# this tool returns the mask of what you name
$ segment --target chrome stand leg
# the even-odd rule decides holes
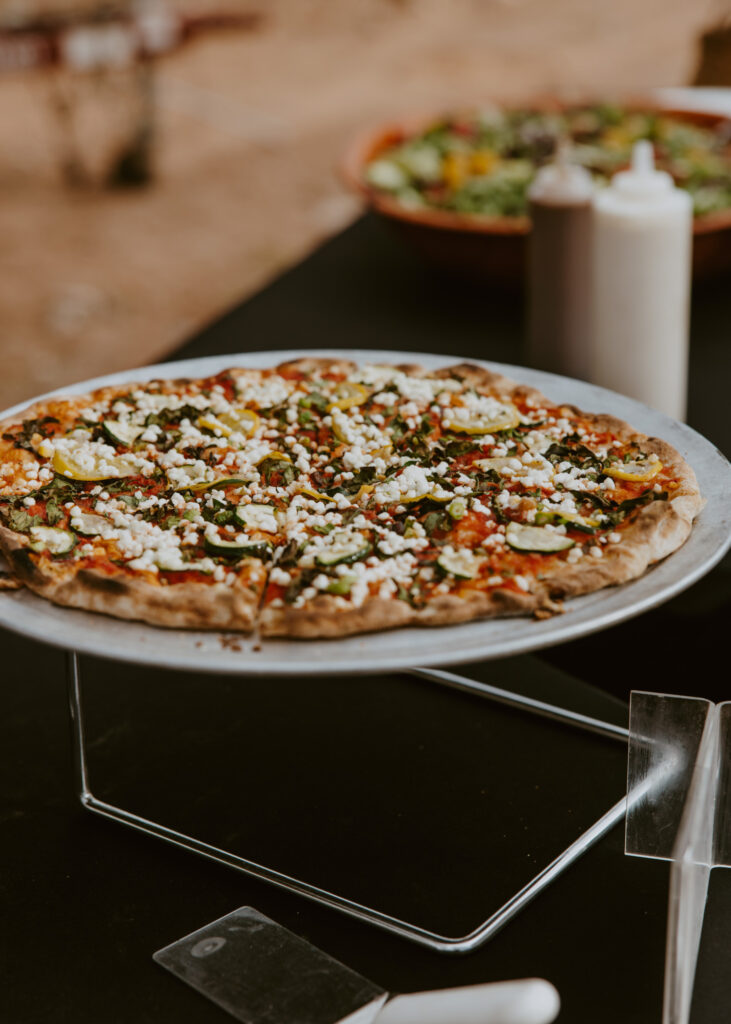
[[[465,953],[474,950],[488,940],[547,885],[599,839],[624,818],[626,806],[625,797],[611,808],[528,884],[472,932],[460,937],[445,936],[393,917],[181,833],[96,798],[90,789],[85,751],[78,655],[72,651],[67,657],[67,676],[74,760],[75,784],[82,805],[92,812],[186,849],[339,911],[357,920],[368,923],[438,952]],[[466,678],[430,670],[413,670],[417,674],[437,683],[526,708],[618,739],[627,734],[626,730],[508,693]]]
[[[84,806],[88,806],[91,795],[88,785],[81,701],[78,656],[76,652],[66,652],[66,665],[68,698],[72,741],[74,777],[76,792]]]

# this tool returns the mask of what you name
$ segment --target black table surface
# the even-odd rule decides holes
[[[667,864],[624,856],[622,827],[609,833],[479,951],[461,958],[436,954],[83,811],[73,793],[62,653],[2,631],[3,713],[0,725],[4,767],[0,793],[0,896],[4,913],[0,947],[0,1023],[58,1022],[213,1023],[231,1018],[151,962],[152,952],[242,905],[251,904],[393,992],[530,976],[548,977],[562,993],[562,1023],[660,1022],[668,878]],[[332,680],[311,693],[292,680],[242,683],[144,670],[88,659],[82,661],[86,693],[97,699],[89,745],[93,771],[106,772],[108,793],[125,793],[206,823],[206,807],[192,789],[198,761],[214,732],[223,751],[217,771],[235,773],[237,806],[224,808],[237,824],[228,839],[250,849],[280,851],[290,869],[334,887],[356,877],[377,902],[412,900],[424,907],[424,923],[481,919],[471,886],[459,884],[464,864],[479,871],[480,829],[471,820],[470,849],[429,841],[443,825],[428,820],[431,808],[458,807],[471,791],[471,814],[514,774],[542,778],[534,749],[518,750],[502,781],[494,776],[475,788],[485,766],[478,723],[484,704],[405,679]],[[230,352],[315,347],[404,349],[521,363],[521,306],[518,296],[493,294],[485,286],[450,280],[424,267],[380,222],[366,217],[193,339],[171,358]],[[728,672],[719,670],[729,602],[728,565],[723,565],[662,608],[603,633],[527,658],[511,659],[475,669],[496,684],[624,725],[631,688],[729,698]],[[728,280],[696,286],[693,306],[689,422],[724,450],[729,446]],[[731,873],[717,869],[712,875],[692,1016],[693,1024],[716,1024],[731,1019]],[[248,701],[240,734],[209,710],[243,695]],[[286,771],[266,752],[279,740],[298,752]],[[378,843],[372,837],[380,806],[388,806]],[[257,762],[241,776],[242,750]],[[337,748],[346,736],[361,759]],[[554,744],[558,767],[567,754],[559,739]],[[259,720],[276,723],[269,735],[255,728]],[[434,848],[444,860],[432,879]],[[609,761],[622,795],[615,753]],[[414,876],[405,894],[397,879]],[[483,870],[490,872],[488,836]]]

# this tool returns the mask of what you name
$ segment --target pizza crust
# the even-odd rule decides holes
[[[551,599],[546,588],[539,588],[536,593],[521,593],[497,588],[488,592],[472,590],[459,594],[439,594],[421,608],[414,608],[403,600],[387,600],[377,597],[366,599],[360,607],[353,607],[345,600],[326,594],[319,595],[302,608],[264,606],[259,623],[261,636],[295,637],[304,639],[340,637],[406,626],[439,626],[495,617],[524,616],[542,612],[547,615],[563,611],[561,606]]]
[[[266,582],[266,571],[256,559],[241,562],[239,569],[248,570],[245,575],[240,572],[233,586],[212,582],[203,584],[193,581],[164,586],[121,570],[114,574],[86,568],[76,571],[72,564],[31,554],[25,537],[0,526],[0,545],[15,577],[30,590],[56,604],[109,615],[121,619],[142,621],[162,627],[210,630],[231,630],[249,632],[254,628],[258,609]]]
[[[0,546],[17,581],[53,603],[174,628],[250,631],[258,624],[263,637],[332,638],[411,625],[431,627],[486,618],[522,615],[545,616],[563,611],[560,601],[638,578],[654,563],[668,556],[684,543],[703,504],[694,472],[669,443],[641,434],[625,422],[607,414],[588,413],[568,405],[566,411],[585,418],[594,428],[613,432],[620,440],[637,442],[645,453],[655,453],[680,482],[671,499],[645,506],[621,532],[621,544],[604,546],[602,558],[585,557],[580,563],[563,562],[540,579],[531,579],[528,593],[498,587],[485,591],[470,587],[432,597],[425,606],[414,608],[405,600],[369,597],[358,608],[336,595],[320,594],[302,607],[260,607],[268,572],[258,559],[239,564],[236,584],[185,582],[167,586],[126,572],[111,573],[90,569],[77,570],[70,564],[30,553],[27,537],[0,525]],[[461,363],[432,372],[411,363],[396,367],[409,375],[460,379],[470,386],[494,390],[507,400],[528,397],[553,405],[540,391],[473,364]],[[25,411],[22,418],[60,415],[125,393],[129,387],[104,388],[66,401],[62,398],[35,404]],[[353,373],[357,365],[346,360],[305,357],[272,368],[279,374]],[[238,381],[263,379],[265,371],[233,368],[231,374]],[[15,451],[11,442],[0,441],[0,463]],[[164,392],[173,392],[182,381],[157,381]],[[0,423],[0,433],[19,419]],[[23,451],[19,461],[34,457]]]

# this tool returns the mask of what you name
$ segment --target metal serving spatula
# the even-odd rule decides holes
[[[389,993],[254,909],[245,906],[153,954],[154,960],[245,1024],[548,1024],[556,1018],[560,1003],[557,991],[547,980],[531,979],[390,997]]]

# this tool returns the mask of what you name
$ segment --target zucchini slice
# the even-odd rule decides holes
[[[144,431],[144,427],[138,426],[122,420],[107,419],[102,422],[102,427],[105,434],[114,444],[119,444],[127,447],[131,446]]]
[[[566,513],[556,512],[546,509],[542,509],[537,512],[536,517],[536,525],[542,525],[547,523],[568,525],[577,530],[589,533],[594,533],[597,528],[601,526],[600,519],[583,516],[577,513]]]
[[[89,513],[82,513],[71,517],[71,526],[75,532],[87,537],[108,537],[114,529],[112,522],[103,516]]]
[[[568,549],[574,546],[574,541],[553,529],[540,526],[532,526],[511,522],[506,528],[506,541],[514,550],[541,553],[553,553]]]
[[[344,531],[336,531],[329,535],[329,542],[327,546],[319,551],[315,558],[317,564],[324,567],[357,562],[368,556],[372,550],[372,546],[369,540],[360,534],[355,534]]]
[[[437,566],[446,574],[450,574],[458,579],[474,579],[478,574],[480,568],[484,561],[484,558],[467,549],[457,549],[447,546],[441,553],[437,560]]]
[[[203,491],[231,486],[241,486],[248,482],[241,478],[233,477],[220,477],[210,481],[201,481],[190,485],[190,489],[194,491]]]
[[[355,575],[345,575],[333,580],[327,587],[327,593],[342,596],[349,594],[351,589],[357,578]]]
[[[249,529],[270,533],[276,533],[278,528],[277,523],[277,509],[269,505],[251,503],[238,505],[235,512],[236,519],[244,526]]]
[[[53,555],[63,555],[69,553],[76,544],[76,536],[69,531],[56,527],[35,526],[30,529],[31,542],[29,547],[36,552],[49,552]]]
[[[271,544],[265,540],[259,542],[228,540],[221,537],[214,541],[206,535],[205,540],[205,546],[209,553],[216,556],[237,560],[246,557],[258,558],[264,560],[271,554],[272,548]]]

